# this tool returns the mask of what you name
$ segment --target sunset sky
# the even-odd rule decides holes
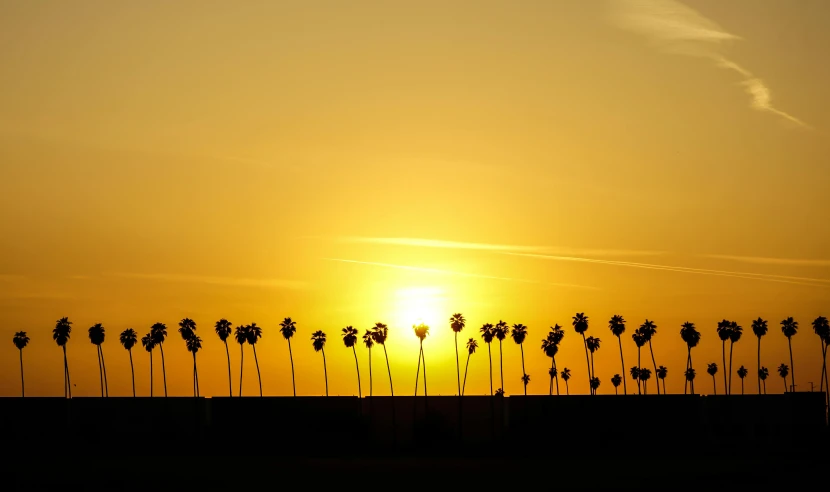
[[[325,330],[330,395],[357,394],[354,358],[339,339],[342,326],[390,325],[388,348],[396,394],[412,394],[419,348],[411,325],[425,321],[432,329],[424,344],[430,394],[455,394],[456,378],[450,315],[460,311],[469,320],[458,345],[475,336],[481,346],[471,361],[466,394],[489,394],[487,351],[477,332],[482,323],[523,323],[530,328],[524,352],[531,394],[547,393],[549,360],[538,347],[554,322],[568,330],[556,363],[572,370],[571,393],[588,393],[583,343],[571,326],[571,316],[584,311],[602,345],[595,358],[600,394],[613,393],[610,377],[621,371],[617,341],[606,325],[614,313],[628,320],[623,346],[627,371],[638,360],[631,334],[647,317],[658,325],[653,343],[657,364],[669,367],[668,391],[682,393],[686,348],[679,336],[681,322],[693,321],[704,336],[693,354],[699,393],[712,391],[704,363],[722,361],[716,321],[733,318],[745,328],[732,365],[749,367],[746,392],[756,392],[756,342],[749,323],[760,315],[771,323],[762,345],[762,364],[770,369],[767,391],[784,390],[774,368],[790,359],[779,321],[793,315],[801,326],[793,341],[797,390],[819,389],[820,344],[809,323],[819,315],[830,316],[830,63],[830,3],[821,0],[461,1],[82,1],[0,1],[0,340],[0,396],[20,393],[18,352],[10,341],[15,331],[26,330],[32,341],[24,351],[27,396],[63,396],[62,354],[50,336],[56,320],[66,315],[74,324],[68,351],[74,397],[99,395],[96,351],[85,330],[103,322],[110,395],[130,395],[129,359],[116,338],[128,326],[143,334],[158,320],[172,332],[165,348],[169,394],[191,395],[191,358],[176,330],[179,319],[193,317],[204,343],[198,359],[202,395],[227,395],[226,351],[212,329],[218,318],[264,327],[257,351],[266,395],[291,395],[291,373],[287,345],[277,326],[288,315],[298,322],[293,346],[299,395],[324,394],[322,357],[311,348],[311,332]],[[506,394],[522,393],[520,348],[508,340],[503,347]],[[134,351],[137,391],[149,392],[149,357],[139,345]],[[389,394],[382,350],[373,350],[374,394]],[[245,347],[245,394],[258,394],[253,357]],[[368,356],[362,345],[358,351],[364,394],[369,390]],[[239,345],[230,350],[237,392]],[[156,353],[155,395],[161,394],[160,359]],[[498,387],[498,344],[493,345],[494,378]]]

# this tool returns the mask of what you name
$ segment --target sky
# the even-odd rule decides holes
[[[478,1],[256,1],[32,2],[0,1],[0,340],[0,396],[20,395],[20,362],[11,337],[24,330],[32,340],[23,353],[27,396],[62,396],[62,352],[50,337],[56,320],[67,315],[74,325],[67,351],[74,396],[100,395],[96,350],[86,335],[93,323],[103,323],[110,395],[131,395],[129,357],[116,338],[127,327],[144,334],[154,322],[165,322],[172,333],[165,346],[168,393],[191,395],[191,357],[175,330],[180,319],[192,317],[204,342],[198,360],[202,396],[227,395],[227,358],[212,326],[220,318],[264,327],[257,353],[265,395],[291,395],[291,364],[277,324],[287,316],[298,322],[292,343],[298,395],[324,394],[323,357],[311,347],[311,332],[325,331],[330,395],[357,394],[354,355],[341,343],[340,329],[350,324],[362,332],[378,321],[389,325],[388,353],[396,394],[412,394],[420,347],[411,326],[422,321],[431,327],[423,346],[430,394],[456,394],[458,382],[450,315],[463,312],[468,324],[458,337],[462,377],[469,337],[480,341],[470,359],[465,394],[489,394],[488,352],[477,333],[483,323],[522,323],[530,329],[523,349],[530,394],[547,394],[549,361],[539,346],[551,325],[567,327],[556,365],[571,368],[570,393],[588,393],[583,343],[570,325],[575,312],[585,312],[602,348],[594,356],[601,394],[614,393],[609,378],[621,370],[619,345],[607,327],[612,314],[624,315],[628,330],[621,340],[626,370],[638,362],[631,333],[648,318],[658,325],[653,347],[656,364],[668,366],[668,392],[683,391],[686,349],[678,333],[683,322],[694,322],[703,336],[693,355],[699,394],[713,390],[704,364],[723,360],[715,325],[723,318],[742,324],[745,336],[734,346],[733,366],[750,368],[745,391],[756,392],[756,342],[749,323],[760,315],[771,324],[761,347],[770,393],[784,390],[774,368],[791,360],[778,322],[792,315],[801,326],[792,343],[797,390],[818,389],[822,353],[809,322],[830,312],[830,138],[830,66],[826,62],[830,3],[819,0]],[[506,394],[522,392],[521,348],[508,339],[501,348]],[[137,392],[149,393],[149,355],[137,346],[133,354]],[[383,353],[373,349],[374,395],[389,395]],[[243,392],[259,394],[250,346],[244,348]],[[369,387],[369,353],[360,345],[357,354],[364,393]],[[234,394],[238,391],[240,347],[230,344]],[[499,387],[499,346],[491,346],[495,388]],[[162,383],[156,351],[155,395]]]

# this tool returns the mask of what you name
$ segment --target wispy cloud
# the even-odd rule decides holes
[[[262,279],[236,278],[201,276],[174,274],[146,274],[117,272],[104,275],[123,278],[161,281],[166,282],[201,283],[206,284],[232,286],[261,287],[265,287],[291,289],[304,289],[308,287],[307,282],[281,279]]]
[[[789,266],[814,266],[825,267],[830,266],[830,260],[820,259],[801,259],[781,258],[759,257],[754,257],[727,255],[701,255],[707,258],[728,260],[746,263],[774,265]]]
[[[648,37],[660,49],[667,52],[710,59],[716,66],[736,72],[743,78],[741,84],[751,99],[750,106],[754,109],[775,114],[801,127],[810,128],[807,124],[795,117],[774,107],[772,103],[770,90],[763,81],[744,67],[723,55],[720,48],[722,43],[741,39],[740,37],[728,32],[711,20],[676,0],[613,0],[611,12],[612,19],[619,27],[633,31]]]
[[[565,255],[603,256],[643,256],[662,255],[662,251],[632,250],[604,249],[573,249],[544,246],[505,245],[499,244],[462,242],[417,238],[362,237],[338,237],[338,241],[348,243],[361,243],[449,249],[457,249],[491,251],[498,252],[526,252],[547,253]]]
[[[815,287],[830,287],[830,279],[822,279],[743,272],[737,272],[665,265],[618,261],[562,256],[519,253],[502,253],[509,255],[531,257],[549,260],[581,262],[630,267],[637,268],[707,275],[728,277],[803,285]]]
[[[491,279],[527,283],[547,285],[561,287],[597,290],[597,287],[563,283],[551,283],[525,279],[474,274],[449,270],[411,266],[376,262],[372,262],[353,260],[334,258],[322,258],[323,260],[347,263],[376,266],[390,268],[412,271],[474,278]]]

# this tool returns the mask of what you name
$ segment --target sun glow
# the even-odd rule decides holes
[[[431,332],[444,325],[443,320],[448,317],[447,303],[444,290],[436,287],[425,286],[423,287],[411,287],[398,289],[395,293],[394,306],[394,323],[408,332],[403,337],[417,344],[417,337],[410,331],[414,325],[423,323],[431,327],[430,337],[435,333]]]

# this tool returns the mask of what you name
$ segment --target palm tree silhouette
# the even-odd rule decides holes
[[[653,363],[654,371],[657,372],[657,365],[655,361],[652,344],[652,339],[655,334],[656,336],[656,331],[657,325],[652,321],[646,319],[644,323],[640,326],[640,331],[645,340],[649,345],[650,352]],[[657,394],[660,394],[659,387],[659,383],[657,386]]]
[[[369,363],[370,385],[370,397],[372,397],[373,391],[372,366],[371,350],[374,343],[372,332],[370,330],[366,330],[362,338],[365,346],[367,347],[369,354]]]
[[[121,333],[119,338],[122,345],[128,352],[131,366],[131,374],[133,394],[134,398],[136,395],[134,369],[131,349],[138,343],[137,334],[132,328],[128,328]]]
[[[645,344],[645,338],[642,334],[638,328],[632,335],[632,338],[636,345],[638,350],[638,365],[636,366],[638,369],[638,371],[641,366],[641,349]],[[638,394],[642,394],[642,390],[640,380],[639,378],[633,378],[637,380],[638,386]]]
[[[638,394],[642,394],[642,387],[640,377],[640,368],[637,366],[632,366],[629,371],[631,378],[637,382],[638,386]]]
[[[741,381],[741,393],[743,396],[744,392],[744,378],[748,375],[748,371],[742,364],[737,371],[737,373]]]
[[[781,322],[782,332],[787,338],[788,340],[789,351],[791,362],[790,366],[791,370],[791,379],[793,391],[795,387],[794,376],[794,365],[792,353],[791,340],[792,336],[797,335],[798,326],[798,322],[791,317],[789,317]]]
[[[481,336],[483,340],[487,345],[488,349],[489,370],[490,384],[491,396],[493,396],[493,385],[492,366],[491,343],[495,335],[494,330],[494,326],[489,323],[485,323],[480,329]]]
[[[718,371],[718,367],[716,363],[713,362],[708,364],[707,368],[707,372],[711,377],[712,375],[713,383],[713,391],[716,396],[717,394],[716,387],[716,383],[715,376]]]
[[[650,378],[652,373],[650,369],[646,368],[641,368],[638,375],[643,384],[643,394],[647,395],[647,382]]]
[[[519,345],[521,352],[522,368],[523,374],[522,379],[524,382],[524,392],[525,396],[527,395],[526,388],[529,381],[529,377],[526,372],[525,368],[523,352],[523,343],[527,335],[527,327],[522,324],[514,324],[512,328],[511,335],[515,343]]]
[[[661,380],[662,381],[663,387],[663,394],[666,395],[665,380],[667,376],[667,369],[666,367],[662,365],[658,367],[656,374],[657,377],[660,381],[658,381],[658,385]]]
[[[582,335],[583,339],[586,357],[586,364],[588,368],[589,389],[591,394],[593,394],[591,387],[591,379],[593,375],[589,358],[587,343],[585,335],[585,332],[588,328],[588,318],[582,313],[577,313],[573,318],[572,325],[578,334]]]
[[[763,394],[766,394],[765,382],[769,374],[769,370],[765,367],[761,367],[759,371],[759,378],[762,382],[763,386]]]
[[[478,346],[477,341],[473,338],[469,338],[469,339],[466,345],[468,353],[467,360],[465,366],[465,375],[463,381],[462,390],[461,395],[463,396],[465,391],[468,368],[471,355],[474,354]]]
[[[785,394],[787,391],[786,378],[789,373],[789,367],[785,364],[783,363],[777,368],[780,378],[781,376],[784,382]]]
[[[500,397],[504,397],[504,392],[502,388],[498,388],[495,393],[495,396]]]
[[[685,376],[688,381],[689,381],[690,385],[691,386],[696,375],[696,373],[694,369],[690,367],[685,372]]]
[[[619,374],[615,374],[611,379],[612,385],[614,386],[615,390],[615,395],[618,395],[618,386],[622,383],[623,379]]]
[[[727,372],[728,367],[726,363],[725,346],[726,341],[730,339],[731,335],[731,322],[725,319],[717,323],[717,332],[718,336],[722,342],[722,353],[724,373],[724,394],[728,394]]]
[[[625,372],[622,346],[621,341],[621,336],[625,331],[625,319],[620,315],[613,315],[609,322],[609,328],[614,336],[618,338],[620,353],[622,372]],[[623,377],[622,381],[624,388],[624,395],[627,395],[627,389],[625,379]],[[615,393],[616,391],[616,385],[615,387]]]
[[[592,394],[596,394],[596,390],[599,388],[600,384],[600,379],[597,377],[592,377],[590,383],[591,390]]]
[[[372,337],[374,342],[382,346],[383,346],[390,383],[390,393],[392,397],[394,395],[393,385],[387,350],[385,343],[388,337],[388,326],[385,324],[377,322],[372,329]],[[393,407],[393,414],[394,412],[394,405]]]
[[[105,336],[105,331],[103,327],[99,322],[88,329],[88,334],[91,344],[96,345],[99,368],[99,372],[101,395],[103,397],[105,396],[103,371],[101,345],[103,343]]]
[[[190,331],[186,340],[186,346],[188,351],[192,353],[194,368],[194,396],[200,396],[197,365],[196,362],[196,354],[201,348],[201,339],[194,331]]]
[[[261,375],[260,370],[258,365],[258,361],[256,349],[256,344],[262,336],[262,331],[261,327],[257,326],[255,322],[246,327],[246,342],[252,346],[258,378],[260,393],[260,397],[263,397],[262,390]]]
[[[827,348],[827,342],[830,341],[830,323],[827,318],[823,316],[818,316],[812,323],[815,334],[819,336],[822,350],[822,357],[823,363],[820,378],[820,391],[824,391],[825,387],[828,387],[827,382],[826,360]],[[830,399],[828,399],[828,406],[830,406]],[[830,391],[828,391],[828,397],[830,397]]]
[[[569,395],[568,380],[569,382],[570,376],[570,371],[566,366],[560,373],[561,379],[565,382],[566,386],[566,395]]]
[[[355,360],[357,375],[359,394],[359,398],[362,398],[362,394],[360,377],[358,359],[357,359],[355,346],[357,342],[358,330],[351,326],[347,326],[341,330],[344,344],[348,348],[352,348]]]
[[[153,361],[152,352],[155,347],[155,342],[153,337],[151,333],[147,333],[141,340],[142,345],[145,349],[150,355],[150,397],[153,397]]]
[[[63,351],[65,374],[65,396],[71,398],[71,383],[66,351],[66,345],[70,338],[71,332],[71,323],[66,316],[56,322],[56,326],[53,330],[53,339]]]
[[[730,373],[729,378],[729,387],[728,394],[732,395],[731,394],[731,375],[732,361],[733,347],[736,342],[740,340],[742,333],[742,327],[738,325],[734,320],[730,324],[730,346],[729,369]]]
[[[502,342],[506,337],[508,335],[509,327],[507,323],[501,320],[493,327],[493,332],[499,343],[500,369],[500,375],[501,389],[504,390],[503,369],[503,363]]]
[[[545,355],[552,359],[551,367],[549,371],[550,378],[549,387],[549,395],[552,395],[553,390],[554,380],[556,373],[555,357],[558,352],[558,345],[555,341],[554,335],[551,331],[544,340],[542,340],[541,348]],[[557,382],[557,396],[558,394],[558,379]]]
[[[691,349],[698,345],[702,335],[696,330],[694,323],[686,322],[681,327],[680,334],[682,339],[687,345],[688,354],[687,357],[687,368],[693,367],[691,353]],[[690,386],[691,394],[696,394],[693,385],[693,381],[689,382],[687,379],[684,389],[684,395],[686,391],[685,386]]]
[[[461,313],[456,313],[451,316],[450,320],[451,327],[454,333],[457,368],[457,372],[458,394],[461,395],[462,393],[460,375],[460,367],[458,354],[458,350],[457,337],[459,332],[465,327],[466,321],[464,317]]]
[[[413,329],[420,342],[419,358],[418,363],[418,367],[416,374],[415,396],[417,396],[418,378],[420,374],[421,361],[423,360],[424,366],[424,390],[425,398],[427,394],[426,369],[423,348],[423,341],[429,333],[429,327],[422,323],[418,325],[413,325]]]
[[[593,376],[595,374],[594,367],[594,355],[593,355],[595,351],[599,350],[600,346],[600,339],[593,337],[588,337],[585,342],[586,346],[590,353],[590,360],[591,366],[590,371],[592,375],[592,379],[594,379]]]
[[[23,360],[22,351],[28,344],[30,340],[25,331],[19,331],[14,334],[13,339],[14,346],[19,350],[20,360],[21,386],[21,396],[25,398],[25,384],[23,364]]]
[[[195,334],[196,326],[196,322],[189,318],[183,318],[179,323],[179,327],[178,331],[186,345],[189,339]],[[195,352],[194,354],[194,363],[193,382],[194,396],[196,396],[198,392],[197,389],[197,381],[195,361]]]
[[[242,391],[244,360],[244,346],[248,338],[248,333],[249,327],[245,325],[240,325],[235,328],[234,335],[236,341],[240,346],[240,351],[241,355],[240,362],[240,373],[239,394],[240,398],[242,395]]]
[[[325,386],[326,396],[328,397],[327,369],[324,347],[326,342],[326,334],[320,330],[316,330],[318,331],[313,332],[311,338],[313,347],[315,352],[321,352],[323,357],[324,367],[324,372]]]
[[[760,376],[761,372],[760,370],[761,366],[760,364],[761,346],[761,339],[767,332],[768,328],[767,321],[760,317],[752,321],[752,329],[758,340],[757,355],[758,381],[758,394],[761,394],[761,380]]]
[[[296,331],[296,322],[289,318],[285,318],[280,324],[280,330],[284,338],[287,340],[288,344],[290,360],[292,372],[292,386],[294,395],[296,398],[295,372],[294,371],[293,355],[291,345],[291,339]]]
[[[162,360],[163,378],[165,398],[167,395],[166,376],[165,357],[164,359],[163,344],[167,335],[167,328],[165,324],[159,322],[151,326],[151,334],[154,340],[154,344],[159,346]]]
[[[228,367],[229,391],[229,397],[232,397],[232,393],[231,364],[227,340],[230,336],[232,332],[232,323],[223,318],[215,323],[215,332],[220,339],[225,344]]]

